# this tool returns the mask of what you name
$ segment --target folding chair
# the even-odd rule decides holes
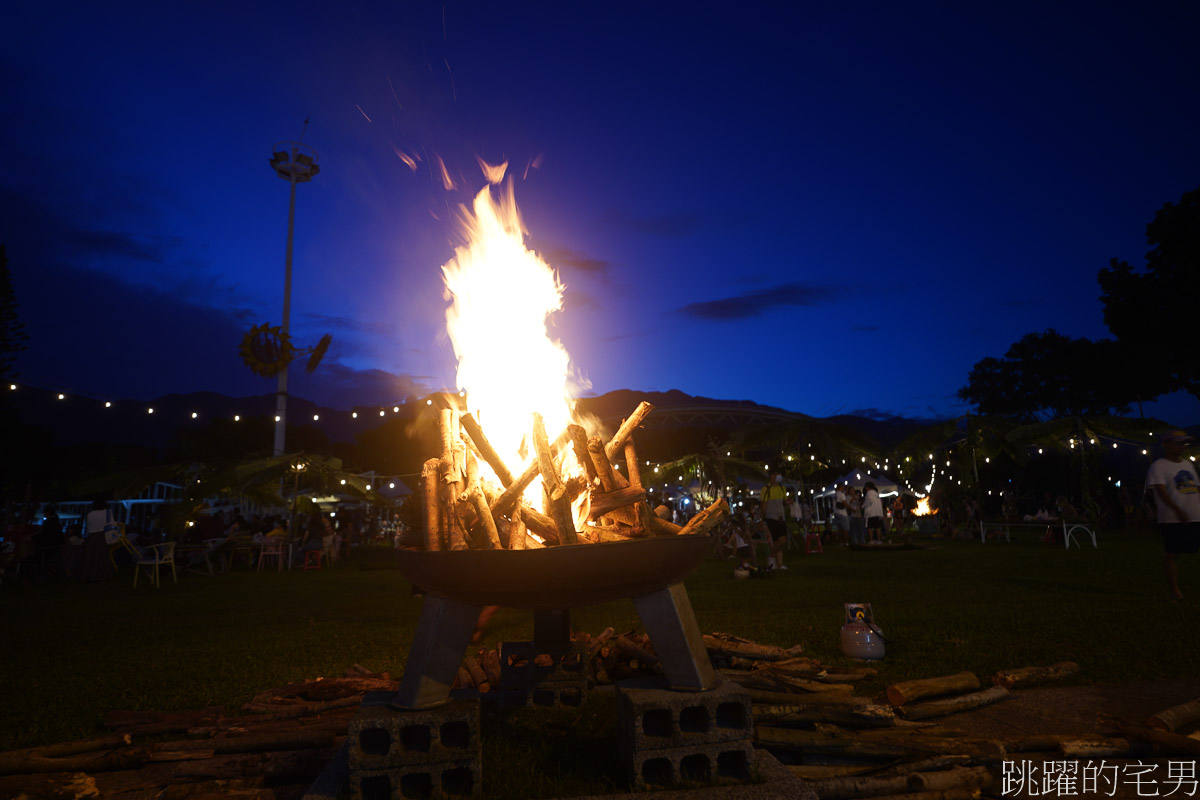
[[[270,537],[262,542],[257,567],[257,571],[262,572],[264,563],[268,558],[273,558],[276,560],[278,571],[282,571],[282,561],[284,541],[284,537],[279,536],[275,537]]]
[[[152,583],[157,588],[161,586],[159,568],[163,565],[170,565],[173,581],[177,583],[174,559],[174,550],[176,543],[172,541],[149,546],[142,549],[140,557],[135,560],[135,568],[134,587],[136,587],[141,567],[152,568]]]

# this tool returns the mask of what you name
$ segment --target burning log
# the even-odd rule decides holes
[[[581,426],[573,424],[568,426],[567,431],[570,438],[577,461],[584,467],[588,483],[594,485],[597,480],[597,475],[595,466],[589,455],[588,446],[588,439],[585,429]]]
[[[607,515],[618,509],[626,508],[639,502],[644,502],[645,494],[641,487],[632,485],[626,488],[600,492],[593,492],[591,499],[591,507],[589,513],[589,518],[594,519]]]
[[[1068,661],[1046,666],[1032,666],[1009,670],[1001,670],[994,674],[993,679],[994,685],[1007,688],[1026,687],[1076,674],[1081,670],[1077,663]]]
[[[594,436],[589,439],[587,445],[589,457],[592,462],[603,492],[610,493],[618,489],[616,477],[610,459],[607,454],[605,445],[600,437]]]
[[[534,533],[548,544],[553,545],[561,544],[558,530],[551,518],[522,503],[519,507],[520,516],[530,532]],[[528,540],[526,540],[526,547],[528,547]]]
[[[509,549],[518,550],[525,549],[527,533],[526,525],[521,516],[522,512],[520,508],[515,508],[512,513],[509,526],[508,545]]]
[[[491,549],[501,549],[501,543],[497,526],[481,489],[476,487],[469,496],[470,502],[474,507]]]
[[[442,516],[440,512],[439,493],[439,459],[429,459],[424,464],[422,470],[423,493],[425,516],[425,539],[426,549],[430,551],[441,550],[444,533]]]
[[[610,461],[616,458],[621,452],[625,443],[631,436],[634,430],[639,427],[653,409],[653,405],[644,401],[637,406],[632,415],[623,421],[617,432],[606,446],[605,451],[606,457]]]
[[[462,550],[468,547],[465,532],[457,513],[457,502],[462,493],[462,483],[455,470],[453,459],[442,458],[438,464],[441,501],[445,510],[445,525],[448,550]]]
[[[649,521],[649,527],[652,534],[657,536],[672,535],[676,535],[682,531],[683,526],[678,525],[666,520],[661,519],[657,515],[651,514]]]
[[[887,697],[890,704],[898,706],[923,697],[968,692],[980,688],[980,682],[972,672],[962,672],[954,675],[896,683],[887,687]]]
[[[1200,719],[1200,697],[1185,703],[1155,713],[1145,723],[1147,727],[1163,730],[1174,731]]]
[[[480,426],[472,414],[466,412],[460,419],[461,425],[484,460],[493,470],[505,488],[509,487],[514,483],[514,479],[510,471],[484,434]]]

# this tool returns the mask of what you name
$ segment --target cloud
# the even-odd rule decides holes
[[[319,326],[340,330],[364,333],[381,336],[394,336],[397,332],[396,326],[391,323],[384,323],[362,322],[342,316],[332,316],[306,312],[305,317],[316,322]]]
[[[611,266],[610,262],[602,259],[592,258],[566,247],[559,245],[549,245],[537,248],[542,258],[551,266],[557,268],[569,267],[587,273],[599,275],[606,274]]]
[[[833,287],[786,283],[734,296],[688,304],[676,310],[684,315],[703,320],[738,320],[756,317],[775,307],[798,306],[812,307],[837,299],[838,291]]]
[[[115,257],[157,263],[166,260],[168,249],[181,244],[182,240],[178,237],[137,237],[131,234],[114,231],[100,230],[74,230],[65,232],[60,242],[71,256],[90,258]]]
[[[603,220],[614,227],[643,234],[668,238],[680,238],[704,230],[706,226],[704,222],[699,216],[687,212],[640,217],[636,217],[623,210],[613,210]]]
[[[430,376],[417,376],[376,369],[357,369],[338,363],[323,364],[312,374],[299,370],[289,372],[289,391],[323,406],[334,408],[350,408],[355,406],[390,405],[401,403],[409,396],[422,396],[433,391]]]

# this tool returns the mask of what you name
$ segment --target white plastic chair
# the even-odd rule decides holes
[[[174,554],[175,542],[171,541],[149,546],[141,549],[141,553],[135,563],[135,570],[134,587],[136,587],[141,567],[152,568],[152,582],[155,587],[160,587],[159,567],[163,565],[170,565],[173,581],[177,583],[177,578],[175,569]]]

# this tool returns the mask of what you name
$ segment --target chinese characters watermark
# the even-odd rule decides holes
[[[1004,796],[1024,794],[1030,797],[1041,796],[1056,797],[1096,795],[1112,797],[1121,784],[1136,788],[1138,797],[1196,797],[1197,791],[1196,760],[1167,761],[1165,765],[1141,762],[1117,764],[1104,761],[1021,761],[1003,761],[1001,792]]]

